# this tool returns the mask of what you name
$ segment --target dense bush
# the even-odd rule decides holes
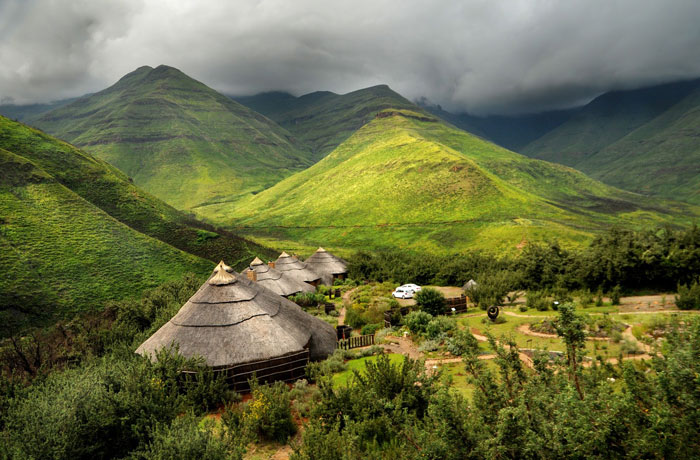
[[[682,310],[700,309],[700,282],[694,281],[690,286],[678,284],[678,294],[675,298],[677,307]]]
[[[531,309],[535,309],[539,311],[548,311],[551,305],[551,302],[542,292],[538,291],[528,291],[527,295],[526,302],[527,307]]]
[[[454,330],[456,326],[454,320],[445,316],[439,316],[434,318],[426,325],[425,330],[425,334],[428,338],[433,340],[440,339],[444,338],[447,334]]]
[[[433,288],[426,287],[415,294],[414,298],[417,306],[422,310],[434,316],[445,314],[446,302],[445,296],[439,291]]]
[[[621,287],[617,284],[612,290],[610,296],[611,304],[614,305],[618,305],[620,304],[621,294]]]
[[[404,316],[404,323],[411,333],[419,335],[425,333],[428,323],[433,319],[432,315],[424,311],[413,311]]]
[[[368,324],[362,327],[361,332],[362,335],[372,335],[377,331],[383,328],[383,324],[381,323],[377,323],[373,324]]]
[[[296,426],[293,421],[291,410],[291,400],[289,390],[286,384],[279,381],[269,385],[262,385],[252,382],[251,390],[252,398],[244,409],[243,416],[243,426],[260,439],[284,442],[296,432]]]
[[[320,305],[324,303],[326,299],[324,294],[320,293],[300,292],[289,297],[289,301],[290,300],[300,306],[305,307],[310,307]]]
[[[556,243],[546,244],[530,243],[517,256],[501,258],[481,252],[469,252],[457,255],[438,256],[398,251],[386,251],[360,252],[349,258],[349,273],[355,279],[386,281],[392,280],[398,283],[414,282],[418,284],[461,285],[471,278],[480,283],[506,284],[506,289],[498,288],[503,296],[511,289],[540,290],[561,286],[569,290],[587,288],[596,292],[599,288],[608,291],[618,284],[623,290],[649,289],[674,290],[679,282],[686,285],[693,282],[700,271],[700,228],[695,226],[685,230],[675,230],[668,228],[636,231],[614,228],[598,236],[586,247],[576,250],[565,250]],[[498,303],[490,299],[479,303]]]

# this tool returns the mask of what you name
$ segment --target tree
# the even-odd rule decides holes
[[[567,359],[569,367],[570,378],[574,381],[577,391],[581,400],[585,399],[583,393],[579,379],[578,356],[580,352],[584,347],[586,338],[586,334],[584,329],[585,321],[582,317],[576,314],[573,304],[565,303],[559,307],[559,318],[555,325],[558,335],[564,340],[566,347]]]
[[[415,297],[416,304],[424,311],[434,316],[445,314],[446,302],[444,295],[438,290],[431,288],[424,288],[416,294]]]

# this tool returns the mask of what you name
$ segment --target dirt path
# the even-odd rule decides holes
[[[338,321],[338,325],[345,325],[346,307],[350,305],[350,294],[357,288],[353,288],[345,292],[342,296],[342,306],[339,312]]]
[[[530,324],[522,324],[516,328],[517,331],[525,335],[543,338],[547,338],[556,339],[560,337],[555,334],[542,333],[530,330]],[[585,340],[602,341],[607,341],[611,339],[602,337],[592,337],[588,336]],[[629,329],[631,330],[631,326]]]

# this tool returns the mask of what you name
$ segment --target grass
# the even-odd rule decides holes
[[[700,162],[700,150],[697,143],[699,120],[700,84],[697,80],[628,91],[618,91],[605,94],[594,100],[566,122],[525,147],[522,152],[535,157],[569,165],[605,182],[631,191],[700,204],[700,183],[697,166]]]
[[[333,383],[335,387],[340,386],[347,385],[352,381],[353,371],[363,372],[365,370],[367,362],[374,362],[378,359],[377,355],[347,361],[347,369],[344,371],[333,375]],[[404,359],[403,355],[391,353],[387,355],[392,364],[398,364]]]
[[[362,127],[321,161],[262,192],[232,205],[214,205],[199,210],[214,221],[225,222],[238,231],[266,240],[296,241],[301,245],[315,246],[320,244],[349,249],[397,248],[443,254],[470,249],[486,249],[514,253],[521,242],[559,239],[563,246],[582,246],[597,233],[615,224],[636,228],[664,223],[689,224],[700,212],[696,207],[645,200],[595,181],[569,168],[523,157],[418,113],[405,110],[392,110]]]
[[[254,96],[237,98],[238,101],[254,110],[267,116],[287,129],[312,148],[314,162],[322,159],[361,127],[372,120],[378,112],[387,108],[421,110],[412,103],[385,85],[379,85],[340,95],[330,92],[317,92],[298,97],[285,93],[264,93]]]
[[[143,290],[192,272],[205,277],[218,259],[225,258],[230,265],[239,267],[247,263],[256,255],[272,257],[274,252],[231,234],[195,221],[130,183],[127,177],[113,167],[72,146],[19,123],[0,117],[0,244],[0,316],[4,325],[16,332],[24,325],[38,325],[82,311],[102,308],[106,301],[138,296]]]
[[[111,87],[44,114],[32,120],[33,124],[84,149],[115,166],[132,178],[136,184],[178,209],[194,210],[203,203],[228,202],[246,194],[259,192],[294,172],[310,165],[310,152],[299,146],[288,132],[276,124],[171,67],[161,66],[156,68],[142,67],[124,77]]]

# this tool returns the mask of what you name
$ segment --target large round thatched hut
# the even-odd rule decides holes
[[[213,274],[171,319],[139,347],[135,352],[153,358],[157,350],[177,345],[181,354],[187,357],[201,356],[209,366],[216,371],[225,373],[229,382],[238,391],[248,389],[247,381],[255,373],[260,381],[291,381],[303,377],[308,360],[324,359],[335,350],[336,332],[328,323],[308,314],[292,302],[272,292],[242,275],[228,272],[222,261],[215,269]]]
[[[300,281],[296,278],[288,275],[289,272],[282,272],[264,263],[263,261],[256,257],[242,273],[249,279],[255,281],[269,290],[281,296],[285,297],[302,292],[315,292],[315,287],[305,282]]]
[[[317,251],[305,261],[307,267],[321,276],[321,280],[323,284],[331,286],[335,279],[344,279],[347,275],[347,263],[342,259],[319,247]]]
[[[306,283],[316,286],[321,283],[321,276],[312,270],[304,263],[299,261],[297,257],[291,256],[285,252],[283,252],[274,263],[274,268],[280,271],[284,274]]]

